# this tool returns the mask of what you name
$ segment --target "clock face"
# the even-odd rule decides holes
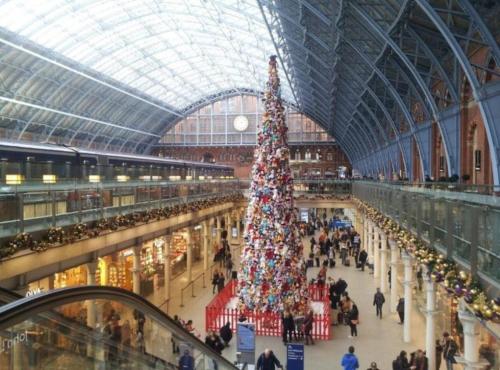
[[[245,116],[240,115],[235,118],[233,124],[235,130],[240,132],[245,131],[248,127],[249,123],[247,117]]]

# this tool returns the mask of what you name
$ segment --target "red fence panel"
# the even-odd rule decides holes
[[[237,309],[227,308],[228,303],[236,296],[237,288],[236,280],[232,280],[218,295],[214,297],[205,310],[205,325],[206,331],[217,331],[229,321],[234,332],[240,318],[240,314]],[[323,311],[319,314],[315,314],[312,333],[313,339],[324,340],[329,340],[331,337],[331,327],[330,310],[327,286],[309,285],[308,290],[310,299],[317,302],[319,301],[323,303]],[[255,324],[256,335],[267,336],[282,336],[282,325],[281,314],[268,312],[256,312],[247,310],[243,314],[247,322]]]

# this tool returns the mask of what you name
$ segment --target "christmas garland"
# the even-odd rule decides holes
[[[24,232],[17,235],[11,240],[0,246],[0,260],[11,256],[19,251],[29,249],[36,252],[42,252],[51,247],[72,243],[87,237],[92,238],[109,231],[115,231],[121,228],[131,227],[139,223],[146,223],[156,220],[156,221],[210,207],[221,203],[242,201],[243,194],[234,194],[227,196],[217,197],[169,206],[159,209],[154,209],[142,212],[136,212],[125,215],[119,215],[106,219],[101,219],[93,222],[88,228],[86,224],[80,223],[69,227],[67,231],[60,227],[52,227],[42,236],[40,240],[35,240],[31,234]]]
[[[472,277],[470,273],[461,270],[455,262],[446,258],[434,248],[430,247],[423,241],[417,238],[394,221],[387,217],[377,210],[358,199],[354,199],[357,206],[362,212],[392,239],[396,241],[398,247],[416,258],[419,264],[426,266],[432,278],[435,282],[443,285],[448,293],[454,296],[455,299],[463,298],[477,317],[487,320],[491,320],[495,322],[500,322],[500,297],[490,300],[488,298],[477,280]]]

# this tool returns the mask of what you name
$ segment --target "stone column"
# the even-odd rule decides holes
[[[368,263],[373,266],[374,260],[374,247],[373,249],[374,241],[374,226],[372,221],[369,221],[368,232],[367,236],[368,240],[367,247],[368,259]]]
[[[389,239],[390,250],[391,254],[391,278],[390,301],[390,309],[391,313],[396,313],[396,309],[398,302],[398,285],[397,281],[398,273],[398,269],[399,249],[395,240]]]
[[[368,230],[369,224],[367,219],[365,217],[364,219],[363,227],[362,242],[362,249],[363,249],[368,252]]]
[[[425,312],[426,320],[426,355],[428,359],[428,365],[429,370],[436,370],[436,352],[435,354],[436,347],[435,340],[436,342],[435,327],[435,313],[436,315],[435,303],[436,297],[435,284],[431,277],[429,272],[425,270],[425,273],[426,308]]]
[[[216,219],[216,240],[218,248],[220,247],[221,239],[221,235],[222,229],[221,220],[220,216],[217,216]]]
[[[192,234],[192,230],[189,226],[187,229],[187,252],[186,256],[187,260],[187,278],[189,284],[192,280]]]
[[[241,211],[238,211],[237,218],[236,222],[237,222],[237,239],[239,244],[243,243],[242,242],[241,234],[241,230],[240,227],[242,218]]]
[[[88,327],[95,329],[97,322],[97,307],[95,298],[86,300],[87,318],[86,322]],[[98,266],[98,261],[93,261],[86,264],[87,274],[87,285],[96,285],[96,273]],[[94,353],[94,348],[95,344],[91,340],[87,345],[87,356],[92,357]]]
[[[404,318],[403,339],[405,343],[411,343],[411,330],[412,308],[412,295],[413,271],[411,261],[411,256],[405,252],[403,256],[404,270]]]
[[[164,297],[165,301],[170,299],[171,291],[171,265],[170,261],[171,245],[171,235],[169,235],[165,237],[164,251]]]
[[[203,254],[204,272],[208,271],[209,265],[209,241],[210,226],[208,220],[204,220],[202,224],[202,230],[203,236],[202,234],[203,242]]]
[[[133,269],[132,267],[133,292],[139,295],[140,295],[140,279],[141,265],[140,261],[141,245],[136,245],[138,246],[133,247]]]
[[[373,262],[374,266],[373,277],[377,280],[380,276],[380,246],[381,232],[380,228],[376,227],[375,228],[374,234],[373,251]]]
[[[379,253],[380,255],[380,288],[382,293],[387,293],[387,285],[388,280],[387,267],[387,236],[384,231],[381,234],[381,248]]]
[[[463,356],[456,356],[457,363],[462,364],[464,370],[478,370],[483,368],[489,363],[479,360],[479,341],[478,320],[466,307],[463,301],[461,301],[458,313],[459,319],[463,327],[464,341]]]
[[[232,232],[231,227],[232,229],[232,223],[231,212],[227,212],[229,213],[226,213],[226,219],[225,224],[226,222],[225,228],[227,232],[227,240],[229,244],[232,239]]]

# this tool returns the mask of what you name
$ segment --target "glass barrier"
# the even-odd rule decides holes
[[[196,335],[191,334],[157,308],[134,294],[117,288],[95,287],[81,287],[52,291],[48,293],[22,299],[0,307],[0,370],[50,369],[54,370],[75,368],[96,370],[119,369],[179,369],[206,369],[231,370],[237,368],[201,342]]]
[[[352,186],[352,192],[355,197],[368,203],[416,234],[449,258],[453,258],[472,269],[500,283],[500,242],[500,208],[496,206],[494,201],[500,198],[482,195],[478,203],[473,202],[477,197],[472,198],[467,194],[461,194],[458,198],[456,193],[450,194],[443,191],[434,191],[427,188],[417,192],[408,186],[392,185],[373,182],[355,181]],[[486,198],[492,202],[484,204]]]

